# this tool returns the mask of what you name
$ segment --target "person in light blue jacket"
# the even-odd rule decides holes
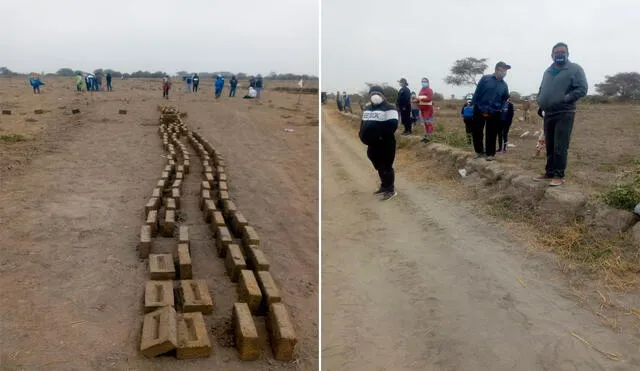
[[[222,75],[220,74],[218,75],[217,76],[215,82],[215,98],[219,98],[221,95],[224,85],[224,79]]]
[[[34,74],[29,78],[29,82],[33,89],[34,94],[40,94],[40,86],[44,85],[44,83],[40,80],[40,76],[35,74]]]

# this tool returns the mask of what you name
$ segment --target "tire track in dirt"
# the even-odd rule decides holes
[[[323,260],[323,368],[362,370],[376,369],[485,370],[574,370],[632,370],[640,364],[630,333],[619,335],[595,323],[591,315],[558,294],[558,284],[530,282],[524,289],[515,278],[523,274],[523,255],[499,231],[453,202],[439,196],[437,186],[426,188],[409,183],[404,177],[401,169],[397,170],[398,197],[390,202],[380,202],[371,194],[378,184],[375,173],[368,162],[354,129],[344,129],[332,116],[326,115],[323,121]],[[570,330],[589,338],[598,348],[623,354],[623,360],[611,362],[570,335]],[[540,275],[545,272],[543,267],[538,267]],[[534,269],[529,261],[526,269]]]

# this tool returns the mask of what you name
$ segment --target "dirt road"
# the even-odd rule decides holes
[[[144,80],[118,81],[114,93],[74,94],[70,79],[51,80],[42,96],[29,95],[22,81],[1,80],[0,90],[12,98],[13,115],[2,117],[2,131],[14,130],[36,107],[50,110],[27,125],[43,125],[43,135],[28,143],[39,149],[28,161],[11,160],[12,169],[0,178],[0,370],[249,370],[317,369],[318,323],[317,109],[316,97],[305,97],[305,105],[296,111],[292,110],[297,99],[295,95],[267,92],[263,106],[238,98],[215,101],[209,85],[199,94],[186,94],[176,88],[168,102],[160,98],[159,83]],[[210,358],[184,361],[169,356],[146,360],[139,352],[145,282],[149,276],[146,260],[138,259],[137,250],[143,209],[166,163],[158,129],[158,104],[174,104],[187,113],[185,123],[211,142],[226,159],[231,197],[262,239],[263,249],[272,266],[270,270],[281,291],[299,338],[295,362],[286,363],[275,361],[265,340],[261,345],[261,360],[242,363],[226,337],[233,303],[237,297],[234,286],[226,276],[223,261],[213,254],[213,240],[197,205],[201,166],[192,147],[193,171],[186,176],[180,224],[190,226],[194,277],[207,280],[214,302],[214,314],[205,317],[214,349]],[[283,113],[298,124],[294,133],[283,132]],[[176,239],[154,239],[154,248],[176,247]],[[6,144],[0,154],[28,148]],[[65,114],[76,106],[82,110],[78,116]],[[128,115],[117,115],[121,108],[128,109]]]
[[[395,170],[399,196],[389,202],[380,202],[372,193],[378,186],[377,176],[366,157],[364,146],[359,142],[354,129],[345,127],[334,118],[337,113],[326,111],[322,120],[322,364],[324,370],[576,370],[640,370],[639,336],[636,329],[625,329],[621,335],[599,324],[592,314],[581,309],[567,295],[563,281],[553,281],[553,258],[527,258],[520,247],[510,242],[505,232],[474,214],[467,207],[441,196],[436,185],[427,187],[408,182],[400,169]],[[572,331],[600,350],[618,354],[621,360],[610,360],[572,335]]]

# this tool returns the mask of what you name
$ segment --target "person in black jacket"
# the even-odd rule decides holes
[[[402,124],[403,124],[404,128],[402,135],[407,135],[411,134],[412,125],[411,116],[411,93],[407,86],[408,84],[406,78],[402,78],[398,81],[401,87],[398,93],[397,104],[397,108],[400,115]]]
[[[381,183],[379,189],[374,194],[383,194],[382,200],[389,200],[397,195],[395,188],[395,175],[393,167],[393,163],[395,158],[396,146],[395,132],[398,127],[398,113],[395,107],[387,101],[381,86],[372,86],[369,92],[369,96],[371,103],[366,106],[363,112],[359,135],[360,139],[363,144],[367,145],[367,155],[374,167],[378,172]]]
[[[512,122],[514,115],[514,107],[509,98],[503,106],[500,113],[500,128],[498,132],[498,148],[497,152],[505,153],[507,150],[508,139],[508,135]]]

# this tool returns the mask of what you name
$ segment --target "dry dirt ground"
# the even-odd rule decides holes
[[[377,176],[366,157],[365,147],[357,139],[357,127],[347,119],[342,120],[334,108],[328,105],[323,114],[322,144],[322,366],[327,370],[539,370],[640,370],[640,333],[634,313],[627,313],[615,330],[593,312],[588,305],[579,301],[576,293],[559,270],[556,257],[550,254],[530,252],[526,240],[493,219],[476,212],[477,204],[450,198],[450,186],[436,182],[419,182],[400,165],[395,169],[399,196],[388,202],[380,202],[372,193],[378,185]]]
[[[39,96],[33,95],[25,79],[0,79],[0,108],[13,110],[11,116],[0,116],[0,135],[23,134],[29,141],[14,143],[0,141],[0,290],[0,370],[166,370],[172,369],[267,370],[290,369],[312,370],[318,368],[318,128],[317,95],[305,95],[296,110],[297,95],[265,91],[262,104],[240,98],[246,91],[238,90],[239,97],[214,101],[211,81],[202,82],[199,94],[185,94],[182,83],[174,83],[169,102],[162,99],[159,80],[114,80],[114,93],[76,94],[73,79],[48,79]],[[183,121],[207,139],[226,159],[231,197],[261,237],[264,250],[295,327],[299,341],[293,363],[276,362],[264,340],[260,361],[240,363],[235,349],[230,347],[228,332],[232,305],[236,297],[234,286],[225,275],[223,261],[213,254],[213,244],[196,203],[201,167],[192,148],[194,171],[187,175],[184,193],[185,201],[180,216],[182,225],[190,225],[194,277],[207,280],[214,302],[214,315],[205,316],[213,346],[212,357],[184,362],[168,356],[149,360],[139,354],[144,286],[148,276],[147,260],[139,260],[136,249],[144,207],[166,163],[158,131],[158,104],[172,104],[189,115]],[[81,114],[70,115],[71,108],[80,108]],[[118,115],[118,109],[128,109],[128,115]],[[35,115],[33,109],[44,109],[45,114]]]

